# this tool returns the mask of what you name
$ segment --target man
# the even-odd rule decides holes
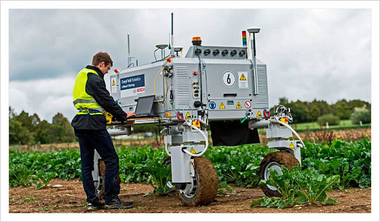
[[[114,64],[111,58],[106,52],[100,52],[93,56],[92,65],[89,65],[78,73],[74,87],[73,94],[73,102],[78,111],[71,124],[74,128],[75,134],[79,139],[81,157],[83,185],[87,198],[87,210],[96,210],[104,207],[112,209],[115,208],[132,208],[134,203],[121,201],[118,196],[120,192],[120,185],[118,181],[119,175],[119,159],[112,142],[111,138],[106,129],[106,119],[103,111],[111,113],[116,119],[123,122],[130,117],[135,116],[135,112],[129,112],[125,113],[122,109],[113,99],[106,88],[104,76]],[[104,161],[106,166],[105,171],[105,204],[101,203],[96,195],[92,173],[94,166],[94,150],[96,150]]]

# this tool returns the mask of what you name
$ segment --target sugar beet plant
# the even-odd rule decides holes
[[[276,188],[283,197],[275,197],[271,198],[267,197],[252,201],[251,207],[259,206],[262,207],[275,207],[279,208],[290,207],[297,205],[314,204],[318,202],[322,203],[324,205],[328,205],[337,204],[338,202],[327,197],[326,191],[332,189],[333,185],[339,183],[339,175],[327,176],[319,173],[315,170],[311,168],[304,170],[302,170],[300,166],[293,168],[289,170],[282,166],[281,166],[283,174],[281,175],[276,171],[272,169],[269,169],[271,175],[270,175],[268,179],[260,182],[260,184],[270,185]]]
[[[50,180],[56,177],[63,179],[71,179],[80,177],[81,170],[80,169],[80,153],[75,150],[62,150],[58,152],[21,152],[10,150],[9,153],[9,186],[30,186],[35,185],[37,188],[42,187],[46,187]]]
[[[302,165],[304,169],[309,168],[313,168],[319,171],[319,173],[327,175],[340,175],[340,182],[333,187],[341,189],[345,187],[359,187],[363,188],[371,186],[371,141],[367,139],[364,139],[356,142],[347,142],[340,140],[334,140],[330,146],[326,144],[316,143],[306,143],[306,148],[302,150]]]
[[[328,177],[339,175],[339,183],[333,184],[333,188],[356,187],[371,187],[371,140],[364,139],[356,142],[346,142],[339,140],[334,140],[331,145],[316,143],[306,143],[306,148],[302,149],[302,169],[314,168],[320,174]],[[10,149],[9,154],[9,186],[31,186],[42,187],[55,177],[66,179],[80,178],[80,153],[76,150],[63,150],[56,152],[18,152]],[[267,153],[275,151],[260,145],[251,144],[232,147],[210,147],[204,156],[212,161],[215,167],[220,183],[234,183],[239,186],[250,187],[257,187],[259,183],[258,168],[261,161]],[[161,164],[167,156],[164,149],[153,149],[148,146],[133,149],[124,146],[117,149],[120,162],[120,176],[123,183],[150,183],[155,189],[155,193],[162,194],[170,191],[165,184],[171,180],[170,166]]]
[[[167,186],[167,182],[171,180],[171,170],[170,166],[163,164],[166,157],[165,149],[153,149],[148,146],[132,149],[127,147],[123,147],[119,150],[120,166],[120,176],[123,182],[129,183],[130,182],[134,182],[141,183],[146,182],[153,186],[154,190],[154,194],[163,195],[169,193],[172,189]]]
[[[218,176],[221,182],[234,183],[239,186],[246,187],[256,187],[260,181],[258,173],[258,169],[261,161],[268,152],[274,151],[259,144],[253,144],[249,145],[243,145],[231,147],[226,147],[222,146],[218,147],[212,147],[206,152],[205,157],[210,159],[214,165]]]

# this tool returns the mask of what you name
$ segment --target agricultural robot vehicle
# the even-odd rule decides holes
[[[298,135],[289,125],[292,120],[290,110],[282,106],[276,108],[274,115],[270,115],[268,95],[267,66],[256,58],[256,36],[259,32],[260,28],[250,28],[242,32],[242,46],[235,47],[213,46],[202,46],[200,37],[193,38],[192,44],[186,54],[182,55],[182,47],[174,47],[173,28],[173,15],[172,13],[171,36],[170,44],[159,44],[156,50],[161,52],[161,57],[149,64],[139,65],[132,63],[129,51],[129,35],[128,39],[128,67],[110,76],[109,90],[111,95],[126,112],[133,111],[140,112],[144,110],[142,117],[132,118],[123,123],[110,121],[111,125],[115,125],[124,130],[113,132],[109,129],[110,135],[129,134],[131,125],[148,124],[154,123],[163,127],[165,150],[170,159],[166,163],[171,165],[172,181],[167,185],[175,187],[182,202],[189,206],[209,204],[213,201],[217,194],[218,186],[218,179],[213,165],[208,159],[201,157],[209,147],[207,126],[210,125],[214,146],[216,139],[219,144],[236,145],[247,143],[258,142],[257,128],[266,128],[266,135],[268,139],[268,147],[277,150],[265,156],[260,165],[259,171],[261,179],[268,179],[270,168],[282,173],[279,165],[284,165],[288,168],[301,163],[300,149],[304,144]],[[104,185],[99,167],[99,155],[95,155],[94,168],[93,174],[95,186],[100,194]],[[267,196],[280,196],[276,188],[263,184],[262,189]],[[294,133],[299,140],[290,140]],[[169,51],[167,57],[164,51]]]

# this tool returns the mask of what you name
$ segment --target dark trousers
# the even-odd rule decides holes
[[[79,138],[80,149],[82,168],[82,174],[83,184],[84,190],[87,196],[87,202],[93,202],[97,200],[94,183],[92,175],[92,171],[94,170],[94,150],[96,150],[104,161],[105,165],[105,195],[104,199],[106,204],[110,201],[120,193],[120,186],[118,182],[119,172],[119,159],[109,134],[106,130],[75,130],[75,135]]]

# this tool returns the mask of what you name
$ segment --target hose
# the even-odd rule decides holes
[[[165,105],[168,89],[168,84],[167,79],[168,78],[164,77],[166,84],[166,90],[164,98],[163,103],[160,103],[160,102],[157,96],[156,88],[156,84],[157,78],[160,72],[163,72],[161,71],[165,68],[164,67],[160,69],[156,74],[154,81],[154,87],[155,99],[156,99],[159,106],[163,106]],[[164,66],[168,63],[166,62],[165,62]]]
[[[185,122],[184,125],[186,125],[196,130],[201,133],[204,138],[205,138],[205,142],[206,142],[205,148],[201,153],[197,154],[193,154],[187,150],[185,148],[183,151],[191,156],[196,157],[198,157],[202,155],[206,152],[209,145],[208,140],[208,138],[201,130],[187,122]]]

